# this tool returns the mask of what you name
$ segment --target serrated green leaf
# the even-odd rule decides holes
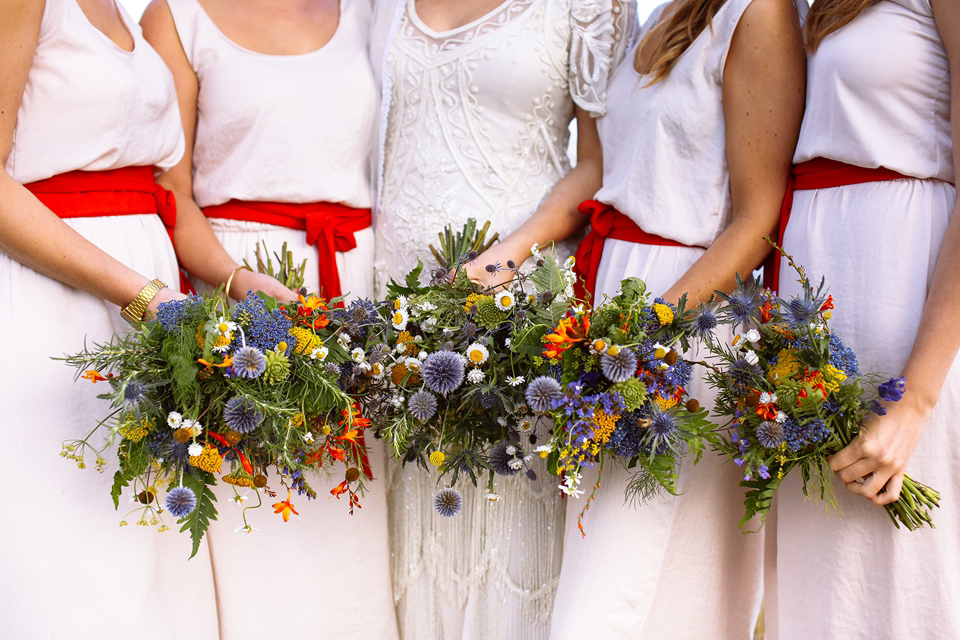
[[[217,511],[213,503],[217,500],[213,490],[217,480],[212,474],[205,472],[183,474],[182,485],[193,490],[197,499],[197,505],[191,513],[179,520],[177,524],[182,524],[181,532],[189,530],[193,544],[190,558],[194,557],[197,553],[202,540],[211,520],[216,520]]]
[[[116,510],[119,506],[119,498],[124,488],[129,486],[130,480],[119,470],[114,473],[114,479],[110,493]]]

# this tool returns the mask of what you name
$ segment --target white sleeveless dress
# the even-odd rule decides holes
[[[581,536],[577,520],[585,502],[581,499],[567,506],[563,561],[551,635],[553,640],[643,638],[695,639],[751,638],[762,597],[763,536],[742,534],[737,525],[744,511],[739,469],[708,451],[696,467],[689,456],[681,461],[677,496],[665,495],[635,506],[625,502],[625,487],[632,472],[611,464],[603,471],[602,482],[582,522],[586,536]],[[653,296],[663,294],[684,274],[731,222],[731,205],[722,99],[723,73],[732,36],[750,0],[726,0],[711,23],[680,57],[667,77],[652,86],[634,68],[635,47],[631,49],[610,80],[607,115],[598,121],[604,153],[604,184],[595,198],[625,213],[645,231],[692,246],[686,247],[653,246],[606,238],[597,277],[597,296],[617,294],[622,279],[631,276],[642,278]],[[696,373],[687,390],[705,406],[711,407],[715,394]],[[641,33],[657,25],[663,6],[651,15]],[[598,475],[592,471],[581,484],[589,492]],[[686,357],[699,360],[697,352]]]
[[[175,530],[175,520],[164,518],[171,531],[158,534],[156,526],[119,525],[132,506],[127,495],[120,496],[120,510],[115,512],[109,492],[117,465],[112,451],[103,473],[96,472],[94,456],[88,453],[86,470],[59,456],[62,441],[83,438],[109,413],[108,403],[96,398],[106,383],[73,382],[74,369],[52,359],[110,339],[114,332],[127,330],[115,305],[41,275],[0,252],[0,350],[8,360],[0,370],[0,387],[4,401],[0,463],[10,482],[0,496],[0,509],[5,514],[0,534],[0,637],[22,639],[172,638],[188,635],[199,640],[215,640],[218,632],[213,578],[206,546],[190,561],[191,539]],[[104,170],[134,165],[172,166],[183,153],[183,137],[171,75],[126,12],[119,11],[136,45],[127,53],[92,26],[74,0],[46,0],[37,49],[26,85],[6,170],[17,182],[28,183],[73,170]],[[156,277],[176,288],[179,280],[172,246],[157,214],[69,219],[64,222],[116,259],[145,276]],[[99,447],[103,432],[91,441]]]
[[[389,278],[401,277],[421,258],[430,263],[428,246],[447,223],[458,229],[469,217],[491,222],[491,230],[506,235],[525,220],[570,168],[566,153],[569,126],[575,103],[597,116],[603,113],[607,75],[623,49],[623,39],[633,20],[633,2],[568,0],[508,0],[484,17],[455,30],[436,34],[417,17],[413,0],[381,2],[372,41],[373,66],[381,73],[382,95],[379,201],[375,217],[378,291],[381,295]],[[391,469],[389,500],[394,588],[402,636],[414,640],[430,638],[546,638],[559,566],[563,510],[555,480],[539,469],[540,480],[496,477],[495,488],[503,500],[490,504],[484,499],[485,487],[461,486],[465,506],[455,518],[443,518],[431,507],[438,476],[410,465],[403,469],[397,462]]]
[[[199,82],[193,164],[193,196],[200,208],[221,204],[231,199],[293,203],[328,202],[369,209],[372,197],[369,164],[376,114],[376,88],[367,55],[371,13],[370,0],[341,0],[338,29],[321,49],[298,55],[268,55],[243,48],[225,36],[195,0],[170,0],[169,5],[185,52]],[[305,285],[311,292],[320,290],[316,247],[307,244],[305,232],[257,222],[210,218],[211,227],[232,258],[255,265],[255,248],[263,241],[271,255],[279,253],[284,241],[298,263],[306,258]],[[355,233],[357,248],[335,254],[342,288],[349,298],[373,297],[373,230],[365,229]],[[209,290],[207,286],[197,282],[198,289]]]
[[[823,276],[836,305],[832,327],[857,354],[861,371],[898,376],[910,353],[944,234],[954,210],[956,194],[950,130],[950,75],[947,57],[928,0],[881,1],[865,10],[856,20],[826,38],[808,62],[807,106],[794,162],[823,157],[869,168],[882,166],[916,178],[797,192],[783,244],[816,283]],[[797,475],[787,476],[777,496],[775,528],[768,525],[771,564],[766,603],[768,638],[913,639],[960,638],[960,437],[955,420],[960,407],[960,360],[956,359],[908,468],[909,475],[941,491],[941,508],[932,511],[936,529],[896,530],[882,508],[848,492],[838,480],[833,485],[842,515],[802,497]],[[794,274],[786,270],[781,273],[780,289],[785,296],[798,292]]]
[[[194,196],[201,208],[233,199],[287,202],[339,202],[356,207],[368,207],[371,197],[367,156],[376,110],[375,88],[365,49],[371,14],[368,0],[342,0],[338,29],[323,49],[297,56],[264,55],[240,47],[224,36],[196,0],[167,0],[185,51],[199,81],[197,131],[194,156]],[[243,507],[250,507],[255,496],[238,506],[230,500],[235,492],[226,484],[217,490],[219,518],[207,532],[217,587],[221,640],[280,637],[390,640],[397,637],[389,568],[383,445],[370,437],[370,460],[375,479],[352,516],[344,499],[334,499],[328,491],[343,478],[309,478],[318,498],[292,497],[299,514],[286,523],[268,505],[274,501],[265,495],[263,507],[247,513],[253,534],[236,533]],[[305,232],[259,223],[210,218],[216,234],[234,258],[255,264],[254,247],[263,240],[270,251],[279,251],[284,241],[297,261],[307,258],[306,285],[312,292],[318,290],[317,251],[305,242]],[[357,249],[336,255],[343,289],[355,298],[372,295],[373,231],[368,229],[357,233]],[[251,607],[251,595],[259,593],[275,603]],[[269,488],[284,491],[271,471]]]

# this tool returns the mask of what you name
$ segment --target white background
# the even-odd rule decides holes
[[[119,0],[120,2],[137,21],[150,0]],[[638,7],[638,11],[641,23],[646,19],[650,12],[666,0],[637,0]]]

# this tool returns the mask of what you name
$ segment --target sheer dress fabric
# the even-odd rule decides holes
[[[0,496],[0,506],[7,515],[0,537],[0,637],[24,639],[139,637],[158,640],[178,636],[186,629],[198,640],[218,638],[213,578],[209,555],[204,546],[189,563],[190,539],[175,532],[157,533],[156,526],[134,526],[139,516],[134,512],[127,528],[118,526],[132,506],[129,492],[121,496],[119,510],[115,510],[109,494],[116,463],[109,451],[103,473],[96,472],[94,457],[88,451],[86,470],[59,456],[62,441],[84,438],[109,412],[108,403],[95,397],[105,391],[103,383],[73,382],[74,369],[51,358],[73,353],[128,329],[115,305],[46,277],[0,252],[0,348],[10,361],[0,371],[5,407],[0,464],[13,482]],[[171,166],[182,154],[183,140],[172,77],[161,59],[144,40],[136,23],[120,7],[119,12],[135,42],[134,51],[126,52],[93,27],[74,0],[46,0],[37,50],[30,70],[14,134],[14,147],[5,169],[22,184],[73,170],[104,170],[133,165]],[[138,272],[176,286],[179,281],[173,249],[158,215],[151,214],[65,220],[71,227],[107,253]],[[96,447],[103,443],[102,431],[90,441]]]
[[[172,0],[168,1],[185,51],[199,82],[193,184],[195,200],[200,207],[222,204],[230,199],[292,203],[333,202],[359,208],[369,208],[372,196],[368,156],[371,148],[376,114],[376,89],[366,53],[371,16],[370,0],[341,0],[339,26],[330,41],[313,52],[296,55],[268,55],[243,48],[224,35],[196,0]],[[298,263],[306,258],[305,285],[311,292],[320,290],[316,247],[307,244],[304,232],[258,222],[210,218],[211,227],[232,258],[254,264],[257,245],[264,244],[271,255],[280,251],[284,241]],[[355,233],[357,248],[335,254],[343,291],[353,299],[373,296],[373,230],[367,229]],[[197,281],[198,290],[206,291],[210,288]]]
[[[574,0],[507,0],[478,21],[438,34],[418,19],[413,0],[397,0],[379,4],[372,42],[372,62],[380,77],[382,99],[377,207],[375,212],[377,293],[382,296],[388,279],[402,277],[419,259],[432,263],[427,246],[448,223],[457,229],[470,217],[491,222],[491,232],[509,233],[533,213],[558,180],[571,169],[566,153],[569,126],[575,103],[596,117],[604,112],[607,76],[622,52],[633,22],[633,3]],[[413,466],[390,465],[390,521],[394,594],[403,638],[546,638],[559,565],[563,510],[554,478],[538,467],[539,480],[497,477],[493,488],[503,499],[488,504],[483,486],[461,485],[465,506],[455,518],[441,518],[431,506],[438,478]],[[572,246],[558,247],[560,257],[571,254]]]
[[[358,207],[370,206],[367,156],[376,110],[375,88],[366,52],[371,10],[367,0],[341,0],[339,26],[330,41],[315,52],[297,55],[266,55],[242,48],[223,34],[196,0],[168,0],[181,41],[199,81],[197,132],[194,156],[194,195],[201,208],[234,199],[293,203],[327,201]],[[244,503],[234,504],[235,492],[226,484],[217,489],[220,516],[207,532],[217,587],[221,640],[287,636],[294,638],[397,638],[389,569],[383,444],[369,437],[370,459],[375,478],[352,516],[344,499],[333,498],[328,491],[343,478],[312,477],[309,481],[319,497],[291,496],[299,514],[286,523],[268,507],[273,500],[264,494],[264,506],[246,513],[255,531],[249,534],[235,532],[242,519],[240,510],[256,502],[251,491]],[[234,259],[255,264],[255,248],[262,242],[272,256],[285,243],[298,263],[306,258],[305,287],[318,291],[317,251],[304,232],[263,223],[210,218],[215,234]],[[373,231],[366,229],[356,233],[357,249],[335,254],[343,289],[351,298],[372,296]],[[285,492],[275,472],[268,473],[268,487],[284,499]],[[262,605],[251,606],[251,589],[269,597]],[[278,606],[287,612],[275,616]]]
[[[950,78],[947,56],[927,0],[881,1],[865,10],[855,21],[827,37],[808,61],[807,107],[795,159],[796,163],[820,156],[864,167],[888,167],[906,175],[907,179],[797,192],[783,244],[816,283],[824,276],[836,303],[832,327],[856,353],[861,371],[898,377],[910,353],[943,239],[954,208],[956,193],[950,129]],[[960,595],[960,511],[955,497],[960,489],[960,440],[955,423],[960,404],[960,363],[955,359],[907,471],[912,477],[941,491],[941,508],[933,511],[936,528],[910,532],[895,529],[881,508],[847,491],[839,481],[832,482],[841,513],[827,511],[822,504],[803,500],[798,477],[788,476],[777,495],[775,527],[768,526],[767,637],[782,640],[809,638],[960,638],[960,618],[955,605]],[[783,270],[779,287],[784,296],[800,291],[792,272]],[[800,584],[816,585],[815,589],[797,588]]]
[[[583,537],[577,524],[584,500],[571,501],[567,509],[563,561],[551,635],[552,640],[584,638],[751,638],[762,599],[763,536],[743,534],[737,527],[743,511],[739,469],[709,451],[695,467],[691,455],[680,460],[678,496],[664,495],[633,505],[623,497],[632,472],[608,464],[590,507],[582,517]],[[664,80],[651,85],[634,69],[635,46],[631,49],[610,80],[607,114],[598,121],[604,156],[604,182],[595,199],[611,204],[648,232],[694,246],[682,247],[657,246],[607,239],[597,274],[597,296],[617,294],[622,279],[631,276],[642,278],[653,296],[663,294],[684,274],[731,222],[731,204],[722,98],[724,70],[731,39],[750,0],[727,0],[712,20],[712,27],[700,33]],[[696,370],[687,391],[705,407],[711,407],[715,395]],[[656,25],[665,7],[654,12],[641,30],[641,37]],[[584,474],[582,486],[588,493],[597,480],[597,471]],[[694,347],[685,357],[695,360],[705,357]],[[718,330],[716,339],[730,340],[729,332]]]

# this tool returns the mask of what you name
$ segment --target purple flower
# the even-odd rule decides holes
[[[423,363],[421,373],[426,384],[431,390],[442,395],[446,395],[460,386],[464,378],[464,364],[458,355],[448,351],[441,351],[429,355]]]
[[[525,397],[528,405],[535,412],[541,413],[549,411],[555,401],[560,399],[562,392],[560,385],[556,380],[548,376],[539,376],[532,381],[528,386],[525,393]]]
[[[438,491],[434,497],[434,506],[437,512],[444,517],[454,517],[462,508],[463,501],[461,493],[455,489],[451,488],[445,488]]]
[[[891,402],[897,402],[901,400],[906,390],[905,378],[902,376],[896,379],[892,378],[878,386],[879,397],[883,400]]]
[[[195,493],[187,487],[180,486],[173,489],[167,494],[166,501],[167,510],[175,517],[179,519],[188,515],[195,509],[197,502]]]
[[[623,347],[616,351],[616,355],[605,354],[601,356],[601,369],[605,377],[612,382],[617,383],[624,382],[633,376],[637,368],[637,359],[636,355],[632,349]]]

